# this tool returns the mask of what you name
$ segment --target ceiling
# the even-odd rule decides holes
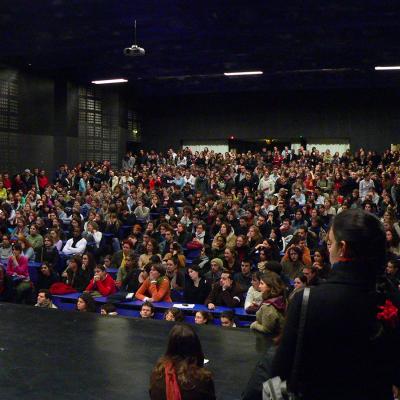
[[[300,1],[291,7],[290,2],[217,0],[20,0],[3,0],[0,12],[0,63],[21,68],[49,76],[60,76],[80,82],[89,82],[95,79],[126,78],[137,92],[146,95],[164,95],[188,93],[232,92],[298,89],[400,87],[400,72],[377,72],[372,68],[376,65],[400,65],[400,4],[395,1],[321,1],[307,7]],[[137,19],[137,43],[146,49],[145,57],[125,57],[121,51],[133,43],[133,20]],[[222,75],[224,71],[262,70],[265,74],[255,77],[229,78]]]

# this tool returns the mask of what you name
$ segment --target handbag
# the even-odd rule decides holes
[[[286,381],[282,381],[279,376],[274,377],[269,379],[263,383],[263,400],[294,400],[302,398],[297,392],[298,387],[297,382],[298,373],[300,366],[301,356],[307,311],[310,292],[310,288],[306,287],[303,291],[303,295],[300,315],[298,336],[297,338],[295,356],[291,374],[291,389],[294,389],[294,392],[289,391]]]

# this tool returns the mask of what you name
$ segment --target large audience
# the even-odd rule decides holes
[[[281,332],[287,307],[296,292],[307,286],[319,285],[329,277],[330,267],[327,249],[327,235],[332,218],[347,209],[359,208],[376,215],[381,221],[386,233],[387,259],[381,261],[386,267],[382,272],[395,288],[399,288],[400,226],[400,185],[399,152],[387,150],[382,154],[362,149],[354,153],[332,154],[329,149],[319,153],[317,149],[293,151],[287,148],[243,153],[229,152],[222,154],[206,148],[199,153],[186,148],[178,151],[126,153],[120,169],[113,168],[108,161],[99,162],[86,161],[73,167],[63,164],[51,175],[40,169],[27,170],[12,176],[6,172],[0,174],[0,256],[3,266],[0,270],[0,300],[55,308],[50,295],[75,291],[81,293],[76,306],[78,311],[95,311],[94,296],[107,296],[111,302],[102,306],[101,314],[116,315],[114,301],[135,298],[143,301],[141,318],[154,317],[154,302],[171,302],[171,307],[165,314],[165,320],[183,320],[182,311],[172,306],[174,302],[206,305],[210,312],[220,305],[234,309],[242,306],[247,313],[257,315],[249,328],[278,337]],[[194,319],[195,323],[206,324],[212,322],[212,313],[198,311]],[[234,315],[227,310],[221,316],[221,326],[235,326]],[[37,281],[30,280],[28,264],[33,261],[40,263]],[[109,273],[116,270],[115,280]]]

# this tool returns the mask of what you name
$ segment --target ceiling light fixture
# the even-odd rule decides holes
[[[262,75],[263,73],[263,71],[243,71],[241,72],[224,72],[224,75],[227,76],[241,76],[258,75]]]
[[[375,66],[375,68],[373,68],[377,71],[390,70],[400,70],[400,66]]]
[[[120,83],[124,83],[129,81],[126,79],[118,78],[120,79],[116,79],[100,80],[93,81],[90,83],[97,84],[107,84]]]

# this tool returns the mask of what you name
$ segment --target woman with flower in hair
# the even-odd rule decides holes
[[[398,322],[398,300],[395,293],[386,299],[377,292],[377,277],[384,272],[386,243],[385,232],[381,223],[373,214],[357,209],[343,211],[334,218],[327,240],[332,270],[326,282],[311,289],[307,309],[300,362],[298,366],[298,373],[295,381],[291,380],[291,376],[298,334],[299,320],[303,298],[303,291],[296,292],[290,303],[281,341],[272,364],[271,376],[279,376],[283,379],[288,379],[288,388],[306,399],[343,400],[363,399],[374,400],[386,400],[393,399],[392,386],[400,387],[400,338]]]

